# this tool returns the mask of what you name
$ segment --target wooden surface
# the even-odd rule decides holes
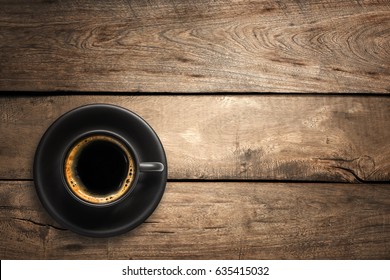
[[[333,1],[219,0],[213,1],[173,0],[110,0],[61,1],[25,0],[0,0],[0,90],[55,90],[145,92],[346,92],[390,93],[390,2],[386,0],[351,1],[347,0]]]
[[[390,2],[386,0],[349,1],[245,0],[111,0],[61,0],[0,0],[0,259],[390,259],[390,86]],[[114,238],[96,239],[79,236],[55,223],[42,206],[35,193],[32,174],[34,152],[43,133],[56,118],[75,107],[91,103],[107,103],[119,105],[137,113],[153,127],[163,143],[168,159],[169,180],[166,192],[156,212],[137,229]]]
[[[109,103],[122,106],[135,112],[144,118],[155,130],[160,137],[166,151],[169,164],[169,179],[179,179],[287,180],[349,182],[390,181],[390,97],[314,96],[256,96],[136,96],[132,97],[120,96],[77,96],[0,98],[0,129],[3,135],[0,139],[1,160],[0,165],[0,179],[32,179],[32,165],[34,153],[40,138],[52,122],[61,115],[69,110],[82,105],[93,103]]]
[[[336,258],[341,259],[390,258],[390,189],[388,185],[367,185],[300,183],[222,183],[177,182],[168,184],[166,192],[160,205],[154,214],[141,226],[132,232],[115,238],[99,239],[81,237],[55,224],[38,202],[32,182],[0,182],[0,256],[9,258],[78,259],[266,259],[321,259]]]
[[[390,98],[378,96],[287,96],[281,95],[243,96],[83,96],[0,97],[0,258],[45,259],[283,259],[390,259],[390,211],[389,158]],[[78,106],[97,102],[107,102],[119,105],[134,111],[146,119],[158,133],[167,152],[169,167],[169,183],[163,199],[156,212],[139,228],[122,236],[106,239],[97,239],[78,236],[55,223],[42,207],[35,193],[31,175],[32,161],[37,142],[50,123],[63,113]]]

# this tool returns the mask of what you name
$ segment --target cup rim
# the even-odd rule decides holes
[[[77,201],[87,206],[96,208],[109,207],[115,205],[119,203],[125,199],[131,194],[138,182],[140,172],[139,169],[140,165],[139,158],[137,154],[134,149],[128,141],[118,134],[111,131],[105,130],[91,130],[80,134],[73,139],[67,146],[64,150],[61,159],[61,178],[64,186],[68,193]],[[75,143],[79,142],[81,139],[95,135],[102,135],[110,137],[120,141],[128,150],[130,154],[133,158],[135,168],[133,182],[132,180],[131,185],[125,193],[117,199],[106,203],[94,203],[86,201],[79,197],[72,191],[67,182],[64,173],[65,161],[68,153]]]

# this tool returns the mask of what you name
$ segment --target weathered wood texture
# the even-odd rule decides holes
[[[52,90],[150,92],[269,92],[390,92],[390,2],[386,0],[351,1],[347,0],[333,1],[219,0],[213,1],[173,0],[110,0],[61,1],[25,0],[0,0],[0,90]]]
[[[109,103],[119,105],[138,113],[154,128],[161,139],[169,160],[169,179],[221,179],[336,181],[358,182],[365,181],[390,181],[390,97],[316,96],[137,96],[133,97],[97,96],[56,96],[58,97],[18,98],[0,98],[0,179],[32,179],[33,156],[40,138],[52,122],[62,114],[78,106],[91,103]]]
[[[158,209],[142,226],[131,232],[118,237],[106,239],[97,239],[82,237],[57,226],[40,206],[31,182],[3,182],[0,185],[0,258],[47,259],[225,259],[380,259],[390,259],[390,189],[388,185],[368,185],[296,183],[170,183]]]

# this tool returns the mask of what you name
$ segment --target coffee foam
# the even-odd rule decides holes
[[[94,204],[105,204],[113,202],[117,200],[130,190],[135,177],[135,165],[134,160],[127,147],[120,141],[110,136],[104,135],[93,135],[84,138],[75,143],[70,149],[65,159],[64,168],[64,174],[67,185],[74,195],[87,202]],[[78,157],[82,151],[86,146],[95,141],[108,141],[118,146],[125,154],[128,162],[128,169],[125,177],[118,191],[113,192],[106,195],[101,195],[91,194],[78,176],[76,169]]]

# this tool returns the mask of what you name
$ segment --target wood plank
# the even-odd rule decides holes
[[[116,0],[106,1],[88,0],[82,1],[0,0],[0,90],[50,90],[152,92],[367,92],[390,93],[390,43],[389,39],[390,17],[390,6],[388,0],[351,1],[347,0],[333,1],[219,0],[214,1],[170,0],[134,1]]]
[[[107,239],[98,239],[81,237],[56,225],[41,207],[31,182],[3,182],[0,186],[0,259],[7,259],[195,259],[383,259],[390,259],[390,185],[367,185],[300,183],[169,183],[161,203],[156,211],[142,226],[124,235]]]
[[[143,117],[155,130],[160,137],[167,154],[170,179],[214,179],[283,180],[338,181],[358,182],[365,181],[390,181],[390,97],[316,96],[267,96],[78,96],[18,97],[0,98],[0,179],[32,179],[33,156],[40,138],[52,122],[65,112],[79,106],[92,103],[109,103],[119,105],[133,111]]]

